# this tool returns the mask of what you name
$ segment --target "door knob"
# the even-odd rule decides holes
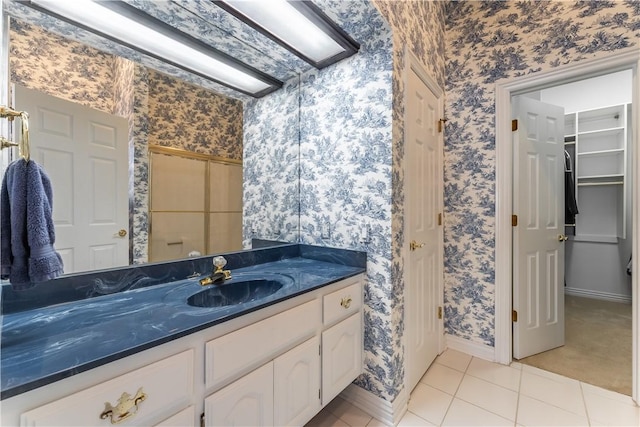
[[[410,243],[410,249],[411,251],[415,251],[417,249],[421,248],[425,246],[425,243],[421,243],[419,244],[414,240],[413,239]]]
[[[118,236],[121,237],[125,237],[127,235],[127,231],[125,229],[121,229],[120,231],[119,229]]]
[[[561,234],[559,234],[558,237],[558,241],[563,242],[563,241],[567,241],[568,240],[568,236]]]

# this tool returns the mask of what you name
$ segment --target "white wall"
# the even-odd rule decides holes
[[[566,113],[592,109],[613,105],[632,102],[632,70],[625,70],[620,72],[614,73],[579,81],[556,87],[542,90],[540,92],[540,100],[551,104],[563,106]]]

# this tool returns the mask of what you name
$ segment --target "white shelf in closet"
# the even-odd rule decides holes
[[[573,112],[565,115],[565,144],[572,153],[575,177],[576,195],[580,212],[576,218],[576,241],[589,241],[612,242],[625,237],[626,231],[624,214],[626,204],[624,199],[627,168],[626,142],[627,136],[627,104],[621,104],[589,110]]]

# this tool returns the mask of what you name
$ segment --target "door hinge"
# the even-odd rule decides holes
[[[512,121],[512,131],[517,131],[518,129],[518,121],[519,120],[515,119],[513,120]]]
[[[512,320],[513,322],[517,322],[518,320],[518,314],[516,310],[512,310]]]
[[[441,226],[443,222],[443,215],[442,213],[438,213],[438,217],[437,221],[439,226]]]
[[[442,133],[444,125],[447,120],[448,119],[439,119],[437,123],[438,123],[438,133]]]
[[[512,215],[512,226],[514,227],[518,225],[518,216],[516,215]]]
[[[439,306],[437,312],[438,319],[442,319],[443,317],[443,313],[442,306]]]
[[[200,417],[200,427],[205,427],[205,416],[204,412],[203,412]]]
[[[321,389],[319,389],[318,392],[318,398],[321,399]]]

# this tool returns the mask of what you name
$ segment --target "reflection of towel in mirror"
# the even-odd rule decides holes
[[[20,159],[8,165],[0,191],[0,226],[0,250],[1,268],[0,273],[4,278],[8,277],[14,289],[25,289],[31,287],[36,283],[52,279],[63,273],[62,257],[54,250],[55,234],[52,216],[52,192],[50,180],[42,168],[34,161]]]

